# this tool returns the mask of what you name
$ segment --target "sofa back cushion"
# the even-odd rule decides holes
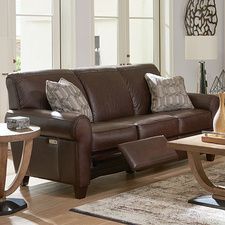
[[[77,74],[79,78],[83,85],[88,97],[90,106],[93,114],[93,118],[95,122],[100,121],[105,121],[118,118],[135,115],[134,114],[133,106],[129,91],[127,87],[118,70],[114,67],[109,67],[105,68],[101,67],[97,67],[95,68],[75,70],[74,73]]]
[[[46,96],[46,80],[58,81],[61,77],[66,79],[75,85],[85,94],[85,92],[78,78],[74,75],[73,71],[67,70],[44,70],[46,71],[29,72],[12,74],[7,77],[6,82],[8,91],[9,101],[9,108],[12,109],[35,108],[33,109],[51,109]]]
[[[138,65],[124,66],[118,67],[119,72],[120,71],[121,75],[123,78],[130,93],[132,99],[134,111],[136,115],[140,115],[149,113],[151,110],[151,97],[149,93],[149,89],[147,83],[145,79],[145,74],[148,73],[153,73],[159,75],[160,75],[160,73],[155,65],[151,64],[141,64],[143,65]]]

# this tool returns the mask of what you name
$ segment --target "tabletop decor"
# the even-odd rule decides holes
[[[213,129],[215,132],[224,133],[225,133],[225,104],[224,106],[225,102],[225,92],[218,94],[220,102],[218,110],[214,117],[213,122]]]
[[[216,76],[214,80],[210,89],[210,94],[218,94],[220,92],[225,92],[225,70],[223,69],[219,76]]]
[[[30,121],[29,117],[15,116],[17,117],[8,117],[6,118],[7,128],[13,130],[18,130],[27,129],[30,125]]]
[[[203,131],[203,134],[201,138],[203,142],[213,143],[216,144],[225,145],[225,133],[221,133],[212,131]]]

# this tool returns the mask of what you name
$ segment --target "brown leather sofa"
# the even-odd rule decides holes
[[[76,199],[85,197],[90,180],[96,177],[129,169],[127,164],[118,149],[118,144],[163,134],[166,138],[171,139],[187,136],[212,128],[212,119],[218,107],[218,98],[212,95],[190,94],[189,95],[195,109],[191,109],[166,112],[152,114],[150,110],[151,103],[150,96],[147,84],[144,78],[145,73],[150,72],[155,74],[159,74],[158,68],[151,64],[133,65],[129,66],[98,68],[100,67],[71,70],[53,70],[12,74],[8,76],[6,81],[8,90],[10,111],[5,116],[14,116],[18,115],[30,117],[31,123],[41,127],[41,136],[35,140],[30,165],[24,183],[27,182],[27,177],[32,176],[65,183],[72,184],[74,187]],[[50,80],[57,81],[63,77],[76,85],[83,92],[87,99],[93,112],[94,122],[91,124],[87,117],[83,116],[79,116],[73,113],[63,113],[53,112],[48,103],[45,92],[45,80]],[[16,170],[18,169],[21,153],[21,143],[13,143],[12,148],[14,163]],[[185,157],[180,155],[180,159]]]

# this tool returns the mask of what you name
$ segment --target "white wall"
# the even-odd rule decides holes
[[[199,65],[198,61],[185,60],[185,44],[184,39],[186,32],[184,25],[184,20],[185,12],[188,0],[173,0],[173,30],[174,28],[173,35],[173,41],[174,47],[173,45],[174,63],[173,67],[174,69],[174,75],[181,75],[184,77],[187,91],[192,92],[196,92],[197,86],[197,74],[199,71]],[[216,0],[218,19],[218,24],[216,34],[218,38],[218,56],[217,60],[212,60],[206,61],[206,68],[207,72],[208,82],[209,89],[216,75],[219,75],[224,66],[224,7],[224,0]]]

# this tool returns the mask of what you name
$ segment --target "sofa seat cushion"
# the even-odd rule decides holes
[[[159,135],[163,135],[167,138],[177,137],[181,135],[198,132],[205,129],[210,129],[212,125],[211,113],[207,110],[193,109],[186,109],[184,110],[180,110],[167,112],[163,112],[145,115],[140,115],[112,120],[107,122],[100,122],[92,124],[93,141],[92,147],[93,151],[100,151],[112,148],[116,148],[119,144],[133,140],[142,139]]]
[[[130,123],[123,122],[119,121],[114,121],[102,122],[92,123],[92,133],[93,137],[92,144],[92,151],[97,152],[95,151],[100,151],[109,149],[113,148],[117,148],[118,144],[130,141],[138,140],[136,139],[138,138],[136,126]]]
[[[167,137],[177,137],[179,134],[179,124],[178,119],[165,113],[156,113],[154,114],[140,115],[112,120],[111,123],[118,123],[122,126],[135,126],[137,130],[138,135],[138,139],[141,139],[154,136],[160,135],[164,135]]]
[[[139,139],[140,139],[161,135],[163,135],[168,138],[178,136],[179,132],[179,124],[178,119],[172,116],[164,114],[165,113],[157,113],[153,114],[149,114],[141,117],[137,119],[135,123],[138,129]]]
[[[179,122],[179,131],[180,135],[192,133],[197,132],[208,129],[212,129],[212,117],[210,111],[199,109],[185,109],[187,110],[182,110],[167,112],[170,115],[174,117],[178,118]]]

